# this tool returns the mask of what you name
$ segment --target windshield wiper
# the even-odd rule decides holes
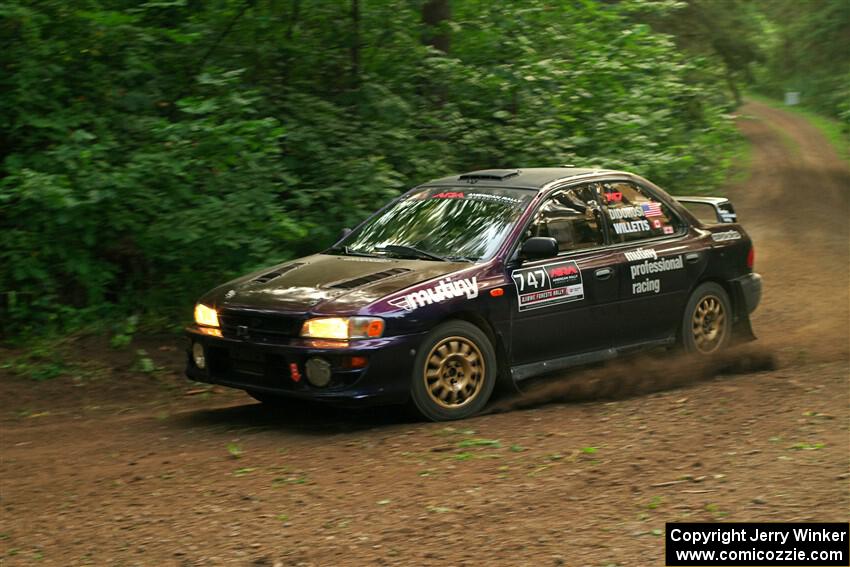
[[[377,255],[353,249],[348,246],[336,246],[329,249],[328,251],[350,256],[374,257],[378,257]]]
[[[451,261],[444,257],[421,250],[412,246],[393,244],[388,244],[378,250],[386,251],[395,254],[419,257],[417,258],[439,261]]]

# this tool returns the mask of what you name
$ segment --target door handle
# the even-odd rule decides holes
[[[614,271],[610,268],[602,268],[595,270],[594,274],[597,279],[604,280],[608,280],[612,275]]]
[[[686,262],[690,263],[694,263],[698,262],[700,258],[700,254],[696,252],[693,252],[686,254],[685,257]]]

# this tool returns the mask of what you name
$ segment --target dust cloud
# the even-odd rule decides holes
[[[531,382],[521,394],[498,401],[491,406],[490,412],[499,412],[532,407],[550,403],[616,399],[679,387],[724,375],[741,374],[777,369],[777,356],[767,348],[754,343],[729,349],[711,357],[682,354],[671,354],[663,351],[646,353],[617,359],[600,365],[575,369],[567,373],[553,374]]]

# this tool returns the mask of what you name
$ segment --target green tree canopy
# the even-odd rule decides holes
[[[2,327],[7,334],[129,313],[165,313],[172,321],[188,315],[192,300],[204,289],[246,269],[316,250],[331,242],[341,226],[355,224],[401,189],[445,173],[487,167],[575,164],[625,168],[646,175],[672,190],[693,193],[717,183],[722,147],[732,132],[724,112],[729,106],[710,59],[685,55],[670,38],[631,18],[635,8],[655,10],[651,2],[612,3],[574,0],[521,2],[373,0],[306,2],[299,0],[154,0],[143,2],[120,0],[9,0],[0,5],[0,65],[0,153],[0,242]]]

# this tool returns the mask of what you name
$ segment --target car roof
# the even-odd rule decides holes
[[[452,186],[465,185],[472,183],[482,187],[503,187],[532,189],[539,190],[552,182],[577,177],[615,173],[628,174],[624,172],[595,168],[552,167],[548,168],[498,169],[483,170],[454,175],[429,181],[421,185],[428,186]]]

